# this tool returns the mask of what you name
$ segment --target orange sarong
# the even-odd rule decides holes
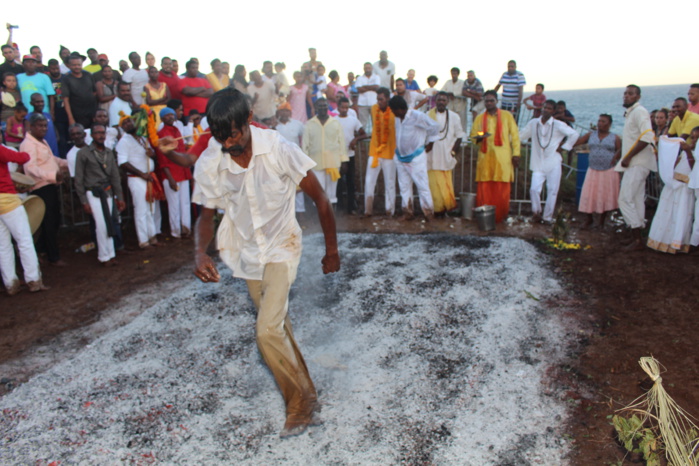
[[[507,218],[509,211],[509,207],[511,183],[507,182],[499,182],[490,181],[486,182],[477,182],[476,207],[487,205],[492,205],[496,207],[496,213],[495,217],[496,223],[500,223]]]

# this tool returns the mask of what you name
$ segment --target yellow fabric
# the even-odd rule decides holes
[[[149,81],[145,86],[148,90],[152,99],[157,100],[161,99],[166,96],[167,92],[167,83],[161,83],[160,89],[155,89]],[[154,112],[156,128],[160,125],[161,121],[160,116],[160,111],[167,106],[165,105],[157,105],[149,107]]]
[[[669,130],[667,134],[673,134],[679,136],[686,134],[690,134],[693,129],[699,125],[699,114],[693,113],[686,110],[684,118],[680,119],[677,115],[673,120]]]
[[[316,163],[315,170],[335,169],[339,169],[341,163],[349,161],[347,153],[347,147],[345,143],[343,127],[337,119],[329,117],[325,124],[321,124],[317,117],[313,117],[307,123],[304,129],[303,142],[303,151]]]
[[[455,209],[457,205],[454,192],[452,170],[428,170],[428,175],[429,185],[432,196],[434,207],[434,212],[437,213],[447,212]]]
[[[92,74],[99,72],[102,68],[100,64],[91,64],[86,66],[85,67],[84,65],[83,70],[88,72]]]
[[[214,72],[212,72],[206,75],[207,79],[210,83],[214,92],[218,91],[229,86],[229,77],[224,74],[220,79],[216,76]]]
[[[12,211],[18,207],[22,205],[21,199],[17,194],[5,193],[0,193],[0,215],[6,214]]]
[[[479,149],[477,166],[476,181],[512,182],[514,178],[514,169],[512,163],[512,157],[520,156],[520,144],[518,127],[511,113],[505,111],[501,112],[503,146],[495,146],[494,142],[497,123],[497,117],[490,115],[487,111],[478,115],[472,126],[471,137],[475,138],[483,125],[483,118],[487,118],[487,126],[490,136],[486,139],[488,150],[486,154],[481,151],[481,144],[476,145]]]
[[[641,139],[644,135],[652,131],[652,129],[648,129],[644,131],[643,131],[636,140],[629,150],[620,161],[619,163],[625,159],[631,152],[636,145]]]
[[[340,179],[341,177],[339,170],[336,168],[327,168],[325,171],[331,176],[331,180],[334,182]]]
[[[8,107],[15,107],[16,105],[16,101],[14,97],[11,93],[7,92],[2,92],[1,94],[2,104]]]
[[[395,128],[395,119],[390,108],[385,109],[390,115],[387,119],[384,111],[380,112],[378,104],[374,104],[371,109],[371,115],[373,124],[373,128],[369,151],[369,156],[372,157],[372,168],[378,167],[378,158],[389,159],[393,159],[395,154],[396,147]],[[383,144],[379,141],[379,137],[387,139]],[[386,119],[388,123],[387,133],[384,127]],[[387,134],[387,137],[382,135]]]

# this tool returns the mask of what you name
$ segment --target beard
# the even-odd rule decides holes
[[[235,145],[228,148],[222,148],[222,152],[229,154],[230,156],[234,158],[238,157],[242,155],[245,149],[244,146],[240,145]]]

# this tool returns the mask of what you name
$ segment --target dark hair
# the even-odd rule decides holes
[[[542,90],[546,88],[545,87],[543,83],[537,83],[535,87],[537,86],[541,86],[542,88]]]
[[[215,58],[210,62],[210,66],[213,67],[216,62],[221,62],[221,60],[217,58]]]
[[[273,65],[273,62],[269,60],[265,60],[264,62],[263,60],[263,67],[267,64]]]
[[[455,71],[460,74],[460,69],[458,67],[454,67],[449,71],[453,72]]]
[[[108,64],[104,64],[106,65],[102,66],[102,71],[103,71],[107,68],[112,69],[114,68],[110,65]]]
[[[511,63],[516,65],[516,61],[514,60],[509,60],[508,63],[508,65]]]
[[[405,80],[402,78],[398,78],[393,82],[395,83],[399,82],[403,82],[405,85]]]
[[[632,84],[630,84],[626,86],[626,88],[630,88],[634,89],[639,96],[641,95],[641,89],[639,86]]]
[[[285,63],[283,62],[278,62],[274,64],[275,67],[279,66],[285,69],[286,67]]]
[[[675,101],[679,101],[677,100],[684,102],[686,105],[687,103],[687,99],[683,97],[679,97],[675,99]]]
[[[92,51],[97,52],[97,50],[93,48],[88,48],[86,52],[87,53],[89,54],[91,50]]]
[[[314,102],[314,106],[321,102],[327,103],[327,99],[323,97],[320,98],[319,98]]]
[[[547,105],[551,105],[555,108],[557,106],[557,102],[555,100],[551,99],[546,99],[543,105],[543,106]]]
[[[179,99],[171,99],[167,102],[166,106],[174,110],[177,110],[181,105],[182,107],[182,101]]]
[[[496,91],[492,90],[488,90],[483,94],[483,98],[485,101],[485,97],[489,95],[493,96],[497,101],[498,99],[498,95]]]
[[[662,108],[658,110],[657,110],[656,114],[658,112],[664,113],[666,118],[670,117],[669,116],[669,110],[666,108]]]
[[[690,134],[695,131],[698,131],[699,130],[699,126],[697,126],[693,128],[690,132]]]
[[[438,82],[438,77],[434,75],[430,75],[429,77],[428,75],[427,82],[429,83],[431,81],[435,81],[435,83]]]
[[[121,80],[118,84],[118,89],[123,86],[129,86],[129,88],[131,87],[131,83]]]
[[[244,65],[240,64],[237,64],[234,70],[233,79],[233,80],[238,82],[247,87],[248,83],[243,72],[242,74],[240,73],[245,69]]]
[[[69,133],[72,129],[77,128],[78,128],[83,131],[85,130],[84,126],[80,123],[74,123],[74,124],[69,126]]]
[[[40,121],[48,121],[47,118],[41,113],[35,112],[34,111],[29,118],[29,122],[30,126]]]
[[[170,57],[166,56],[165,56],[161,58],[161,66],[163,62],[163,61],[167,59],[172,61],[172,59]]]
[[[94,132],[95,128],[100,127],[102,127],[106,133],[107,126],[106,128],[106,125],[97,123],[93,123],[91,129],[91,133]]]
[[[14,110],[15,112],[20,111],[28,112],[28,110],[26,106],[21,102],[17,102],[14,108]]]
[[[247,99],[245,95],[236,89],[232,88],[225,88],[213,94],[208,103],[206,108],[206,112],[211,133],[214,138],[219,141],[224,141],[231,137],[233,124],[240,130],[247,125],[250,112],[250,107]]]
[[[391,96],[391,93],[389,89],[385,87],[381,87],[376,90],[377,95],[381,94],[385,96],[388,100]]]
[[[562,106],[567,108],[566,102],[562,100],[559,101],[555,104],[558,105],[562,105]]]
[[[13,50],[13,47],[11,45],[7,44],[2,44],[2,47],[1,45],[0,50],[10,49]]]
[[[336,70],[332,70],[328,75],[328,77],[332,80],[339,76],[339,74]]]
[[[128,56],[129,60],[131,60],[131,57],[134,56],[139,56],[140,59],[140,55],[135,51],[131,51],[133,52],[130,52]]]
[[[201,115],[201,114],[198,110],[194,109],[191,109],[189,112],[188,117],[190,117],[190,118],[195,115]]]
[[[99,108],[95,110],[95,115],[99,112],[104,112],[108,114],[108,111],[106,109],[102,108]]]
[[[449,94],[447,92],[443,91],[439,91],[436,95],[436,97],[443,96],[444,96],[448,98],[449,96]]]
[[[51,58],[48,62],[48,66],[58,65],[59,63],[57,59]]]
[[[394,112],[397,110],[408,110],[408,106],[407,103],[403,97],[396,95],[390,99],[388,104],[392,111]]]
[[[610,126],[613,122],[613,119],[611,115],[610,114],[602,113],[604,114],[600,114],[599,117],[603,117],[608,119],[610,124]]]
[[[343,103],[350,103],[349,99],[345,97],[342,97],[338,99],[338,106]]]
[[[2,76],[3,82],[4,80],[4,79],[10,76],[12,76],[16,77],[16,74],[12,72],[4,72]]]
[[[39,49],[41,48],[37,45],[34,45],[29,48],[30,53],[32,53],[32,50],[37,49],[41,50]]]
[[[691,84],[690,87],[690,88],[694,88],[699,89],[699,83],[693,83],[695,84]]]
[[[192,60],[191,59],[187,61],[185,65],[185,69],[189,69],[191,65],[196,64],[198,67],[198,61]]]

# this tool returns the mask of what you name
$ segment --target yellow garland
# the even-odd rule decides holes
[[[582,249],[587,250],[592,248],[588,245],[583,247],[580,243],[568,243],[560,240],[556,240],[552,238],[545,238],[544,243],[550,246],[555,249],[560,250],[580,250]]]
[[[152,111],[151,107],[145,104],[141,104],[140,107],[142,109],[146,112],[147,118],[147,128],[148,138],[151,144],[155,147],[157,147],[159,139],[157,132],[155,113]]]

